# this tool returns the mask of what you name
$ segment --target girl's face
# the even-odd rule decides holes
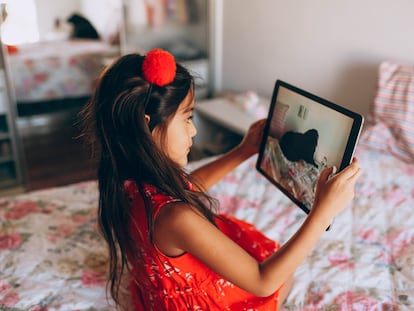
[[[163,140],[157,127],[154,128],[153,133],[154,140],[159,148],[164,148],[168,157],[173,161],[182,167],[184,167],[188,162],[188,156],[192,143],[192,139],[197,133],[197,132],[192,120],[194,105],[194,98],[193,93],[191,90],[179,106],[174,116],[170,121],[167,127],[166,136]]]

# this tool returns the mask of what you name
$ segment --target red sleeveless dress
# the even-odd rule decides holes
[[[265,298],[252,295],[216,274],[200,261],[189,253],[176,257],[170,257],[166,256],[150,243],[146,212],[143,200],[134,181],[126,181],[124,187],[132,208],[132,218],[130,223],[132,237],[143,251],[144,263],[134,263],[131,259],[132,275],[130,286],[131,296],[135,309],[141,311],[186,310],[190,311],[213,310],[221,311],[226,310],[245,311],[277,311],[279,291]],[[217,225],[222,232],[232,239],[259,261],[263,261],[280,247],[277,243],[267,238],[252,225],[228,215],[221,214],[217,221]],[[150,200],[154,209],[154,216],[166,204],[180,200],[164,194],[154,187],[146,184],[144,191],[146,195]]]

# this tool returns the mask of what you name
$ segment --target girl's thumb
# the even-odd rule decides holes
[[[322,182],[326,182],[330,177],[336,173],[336,167],[334,166],[327,168],[322,171],[320,175],[319,180]]]

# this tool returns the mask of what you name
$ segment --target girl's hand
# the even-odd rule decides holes
[[[240,143],[234,148],[228,152],[214,160],[200,167],[192,172],[192,176],[197,179],[200,185],[206,190],[213,186],[227,174],[252,155],[258,152],[262,137],[262,135],[266,121],[264,120],[260,120],[253,123],[250,127]]]
[[[248,156],[258,153],[262,139],[262,137],[264,129],[266,123],[266,119],[262,119],[253,123],[249,128],[238,147],[240,148],[242,152]]]
[[[326,221],[326,225],[330,225],[334,217],[346,207],[354,197],[354,192],[355,184],[362,172],[358,161],[355,157],[351,164],[339,173],[330,178],[330,176],[333,172],[333,168],[328,168],[322,171],[318,181],[315,196],[315,201],[310,214],[315,214],[321,217],[321,220]]]

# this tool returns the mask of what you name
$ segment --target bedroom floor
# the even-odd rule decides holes
[[[81,140],[76,138],[80,132],[74,124],[79,107],[75,107],[47,113],[23,116],[18,118],[18,128],[21,139],[24,158],[24,168],[26,184],[24,188],[28,191],[64,185],[95,178],[95,169],[96,165],[90,156],[90,152]]]

